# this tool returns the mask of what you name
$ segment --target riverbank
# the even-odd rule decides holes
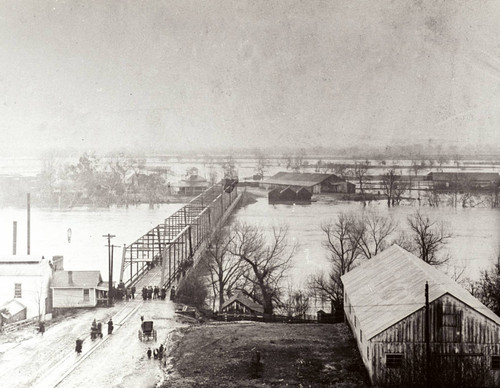
[[[232,387],[304,386],[313,387],[333,386],[342,387],[368,387],[367,376],[353,337],[348,327],[344,324],[325,325],[321,324],[294,324],[251,322],[217,322],[205,324],[194,324],[176,331],[170,336],[169,357],[166,378],[161,387],[187,388],[192,387],[213,387],[217,386]]]

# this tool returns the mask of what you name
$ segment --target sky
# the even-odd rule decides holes
[[[133,0],[66,1],[0,0],[0,153],[23,155],[50,149],[101,150],[125,149],[167,153],[172,151],[200,148],[316,147],[378,146],[424,142],[458,145],[488,145],[500,143],[500,2],[483,0],[432,0],[226,1],[143,1]]]

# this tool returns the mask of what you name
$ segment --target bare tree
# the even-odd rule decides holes
[[[265,179],[264,178],[264,174],[270,164],[270,161],[261,151],[257,151],[255,155],[256,161],[257,163],[255,169],[256,174],[259,175],[261,180]]]
[[[268,244],[263,231],[260,227],[244,224],[235,224],[233,230],[233,238],[230,249],[230,252],[241,260],[241,264],[248,270],[243,273],[245,277],[249,282],[251,287],[251,291],[243,290],[251,297],[264,306],[264,314],[272,314],[275,305],[281,303],[281,283],[284,278],[285,274],[290,267],[291,260],[296,250],[297,246],[290,246],[287,241],[288,228],[283,226],[278,228],[272,227],[272,235]]]
[[[226,296],[231,296],[234,289],[243,274],[241,264],[238,258],[230,254],[229,249],[230,245],[233,241],[232,236],[224,229],[219,229],[211,239],[209,247],[206,252],[206,264],[209,270],[212,281],[212,285],[214,292],[214,296],[219,298],[219,309],[224,304]]]
[[[332,264],[334,271],[341,276],[346,273],[355,266],[356,261],[360,258],[362,252],[359,245],[363,232],[359,227],[354,216],[344,213],[340,213],[336,222],[322,225],[321,228],[326,236],[326,240],[322,243],[328,252],[328,258]]]
[[[387,247],[389,238],[395,231],[398,224],[391,219],[381,216],[374,212],[366,212],[358,221],[357,229],[360,229],[359,248],[363,256],[368,259],[378,254]]]
[[[410,234],[409,238],[411,242],[412,250],[416,252],[422,260],[431,265],[441,265],[448,261],[448,256],[443,257],[438,255],[439,250],[443,247],[452,236],[446,229],[442,222],[433,221],[428,216],[421,214],[418,210],[407,218],[408,224],[410,228]]]
[[[407,186],[401,180],[401,173],[399,173],[393,168],[387,171],[382,177],[382,183],[387,200],[387,204],[389,207],[399,204],[402,199],[403,194],[407,191]]]
[[[337,310],[341,310],[343,305],[343,289],[339,274],[332,269],[329,273],[322,272],[313,275],[309,277],[307,287],[313,295],[319,295],[322,300],[330,302],[332,315]]]
[[[368,171],[369,161],[365,161],[360,163],[356,162],[352,172],[352,174],[356,180],[359,186],[359,189],[363,199],[363,204],[366,204],[365,200],[364,183],[366,182],[367,176]]]

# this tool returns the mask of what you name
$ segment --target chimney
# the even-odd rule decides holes
[[[53,263],[54,271],[60,271],[64,270],[63,261],[63,256],[53,256],[52,259]]]
[[[68,283],[69,285],[73,285],[73,282],[72,271],[68,271]]]

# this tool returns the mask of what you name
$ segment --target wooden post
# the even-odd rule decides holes
[[[426,280],[425,289],[425,333],[426,355],[426,386],[430,387],[430,367],[431,363],[430,334],[430,322],[429,299],[429,288],[428,283]]]
[[[106,235],[101,236],[107,238],[108,242],[108,268],[109,274],[108,278],[109,282],[108,289],[108,307],[112,307],[112,269],[113,267],[112,262],[113,258],[112,253],[111,238],[115,237],[115,235],[108,234]]]

